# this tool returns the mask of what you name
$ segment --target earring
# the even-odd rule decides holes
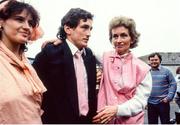
[[[0,31],[2,31],[3,27],[1,25],[0,27]]]

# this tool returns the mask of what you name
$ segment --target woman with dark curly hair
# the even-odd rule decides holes
[[[34,124],[42,124],[41,118],[42,112],[41,107],[42,95],[46,90],[46,89],[37,75],[35,71],[28,61],[24,54],[24,51],[27,50],[26,47],[27,42],[32,41],[38,39],[41,35],[39,28],[39,16],[36,10],[32,6],[28,4],[23,2],[19,2],[15,0],[4,0],[0,2],[0,68],[1,66],[0,73],[0,122],[2,124]]]
[[[145,109],[152,85],[152,79],[150,73],[150,67],[139,59],[135,57],[131,52],[130,49],[136,47],[139,40],[138,39],[140,35],[136,30],[135,23],[133,19],[126,17],[121,16],[119,17],[115,17],[110,21],[109,28],[109,38],[115,50],[109,52],[105,52],[103,58],[103,73],[100,85],[100,89],[98,95],[98,110],[97,114],[94,118],[94,123],[101,123],[122,124],[144,124],[144,109]]]

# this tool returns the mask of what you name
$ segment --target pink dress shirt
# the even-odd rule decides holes
[[[0,41],[0,94],[0,123],[3,124],[40,124],[42,123],[41,119],[42,111],[41,109],[42,95],[46,90],[46,89],[37,75],[35,71],[28,61],[24,54],[22,56],[22,60],[20,60],[4,45],[2,41]]]
[[[84,73],[86,69],[85,68],[82,56],[82,52],[84,51],[80,51],[78,50],[75,54],[74,60],[75,64],[76,77],[77,81],[78,98],[79,103],[79,107],[80,115],[82,115],[86,116],[89,110],[88,101],[88,97],[86,93],[85,85],[86,81],[85,83],[86,80],[84,75],[85,75]]]
[[[98,111],[102,108],[107,105],[120,105],[124,103],[133,98],[134,94],[135,96],[137,86],[142,82],[146,75],[149,71],[150,67],[146,64],[137,58],[136,58],[130,53],[120,56],[113,51],[104,54],[103,59],[103,77],[100,84],[100,88],[98,96]],[[142,111],[132,116],[117,116],[109,123],[129,124],[143,124],[144,122],[144,112]]]

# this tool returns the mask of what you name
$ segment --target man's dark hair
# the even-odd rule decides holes
[[[148,60],[150,60],[150,58],[154,57],[156,54],[160,60],[160,63],[162,61],[162,57],[159,53],[155,52],[156,53],[153,53],[148,56]]]
[[[62,39],[60,40],[65,40],[67,36],[66,37],[66,32],[64,31],[64,27],[65,25],[70,27],[71,28],[76,28],[78,25],[81,19],[84,19],[82,20],[87,21],[87,19],[89,19],[93,20],[93,15],[89,12],[80,8],[73,8],[69,10],[66,15],[62,18],[61,23],[61,25],[57,34],[57,38]]]

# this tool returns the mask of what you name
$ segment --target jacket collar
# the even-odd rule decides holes
[[[119,55],[116,51],[112,51],[109,56],[111,58],[111,62],[114,62],[116,60],[114,59],[119,59],[125,62],[127,60],[131,59],[133,55],[132,54],[131,52],[125,53],[127,54]]]
[[[84,47],[82,50],[80,50],[71,42],[67,39],[66,40],[66,41],[70,49],[73,56],[74,56],[77,51],[82,51],[80,52],[84,55],[86,55],[86,52]]]

